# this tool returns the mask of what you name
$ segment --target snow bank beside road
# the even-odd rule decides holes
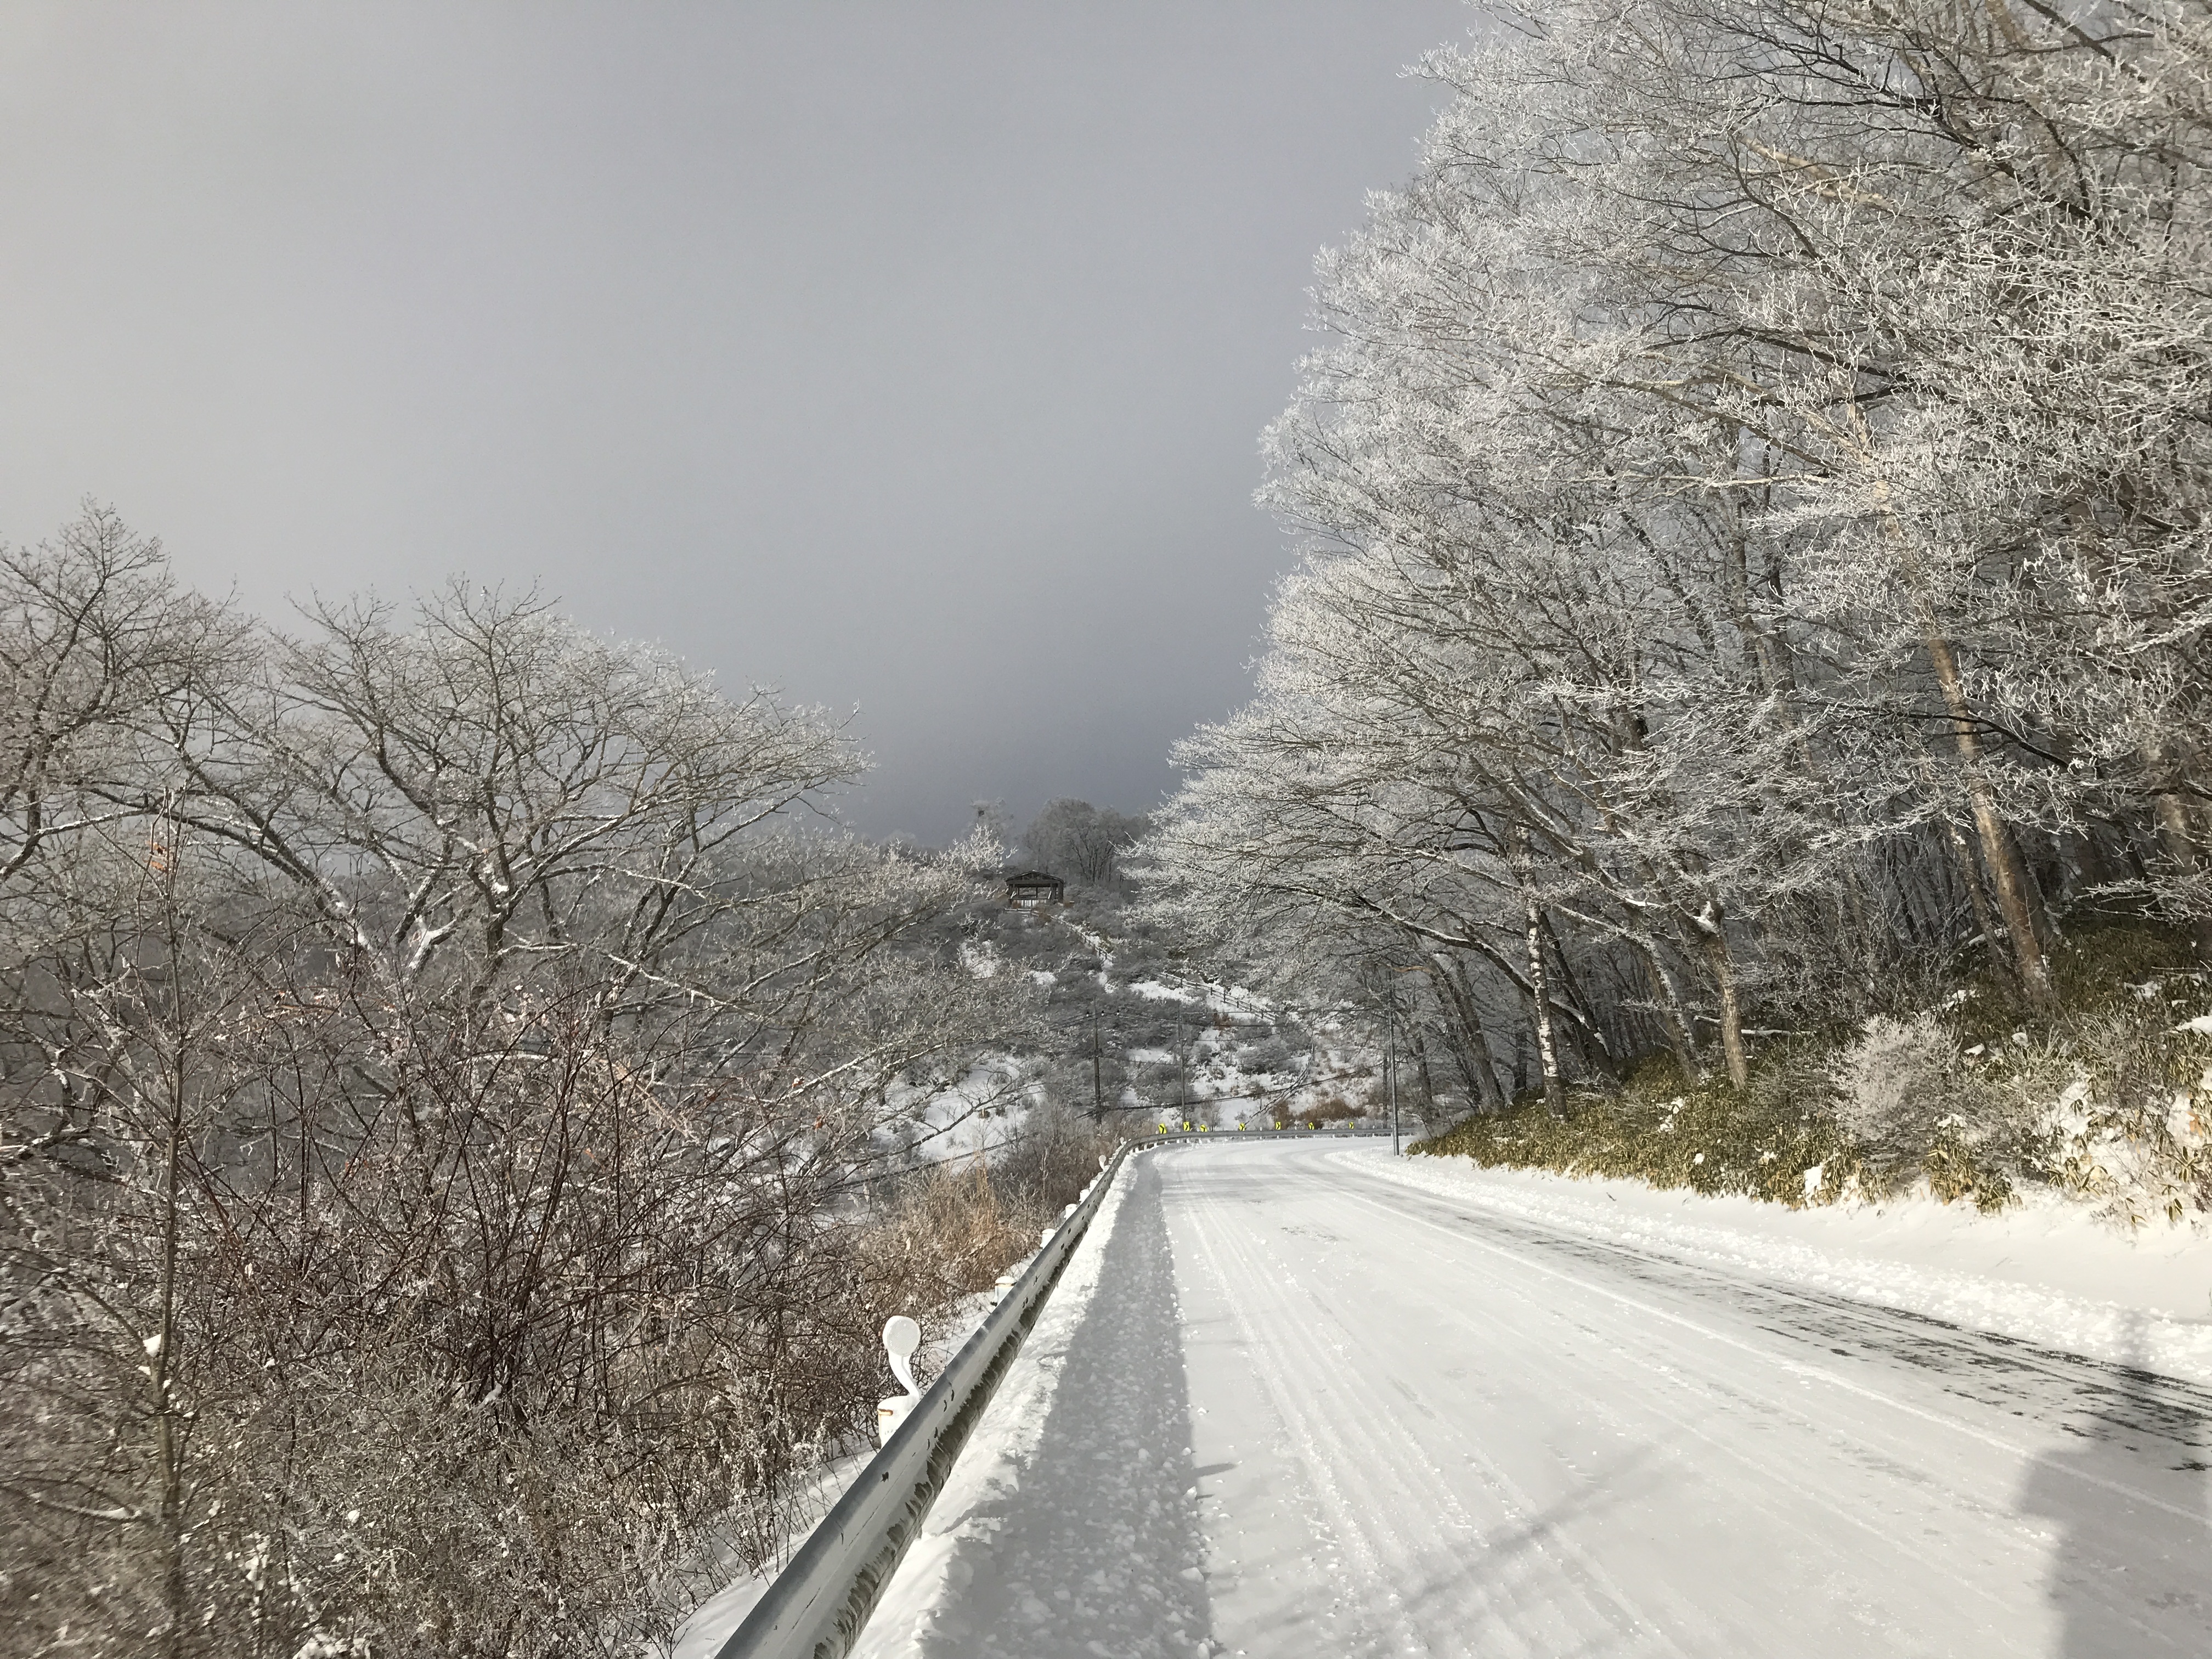
[[[964,1640],[970,1632],[943,1628],[948,1613],[997,1552],[1006,1505],[1032,1474],[1073,1342],[1091,1309],[1107,1252],[1138,1168],[1134,1158],[1126,1162],[981,1419],[854,1650],[855,1659],[890,1659]],[[1085,1493],[1076,1489],[1064,1494],[1069,1503],[1080,1504]]]
[[[1636,1181],[1571,1178],[1543,1172],[1481,1168],[1459,1158],[1392,1159],[1385,1148],[1359,1146],[1334,1153],[1336,1162],[1462,1204],[1623,1245],[1747,1269],[1765,1279],[1814,1288],[2063,1350],[2212,1383],[2212,1237],[2197,1225],[2146,1229],[2131,1237],[2057,1200],[2035,1200],[1991,1217],[1924,1198],[1875,1206],[1789,1209],[1745,1199],[1657,1190]]]

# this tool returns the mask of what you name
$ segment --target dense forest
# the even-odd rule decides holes
[[[2180,1214],[2212,1199],[2199,1082],[2211,915],[2208,525],[2212,15],[2199,5],[1565,0],[1495,25],[1422,66],[1450,93],[1408,185],[1374,198],[1366,228],[1320,263],[1316,323],[1328,337],[1267,441],[1268,503],[1306,549],[1275,599],[1255,701],[1182,747],[1188,779],[1152,848],[1164,913],[1381,1011],[1412,1051],[1439,1118],[1540,1099],[1505,1137],[1539,1159],[1612,1158],[1692,1100],[1793,1182],[1911,1178],[1948,1158],[1954,1187],[1996,1202],[2017,1179],[2055,1179],[2142,1213]],[[1557,1127],[1583,1112],[1634,1119],[1595,1141]],[[1501,1133],[1473,1124],[1454,1144],[1501,1157]]]

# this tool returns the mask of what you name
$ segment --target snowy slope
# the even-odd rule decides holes
[[[1085,1298],[1065,1304],[1024,1407],[994,1413],[953,1477],[956,1489],[867,1638],[870,1655],[2202,1655],[2212,1651],[2206,1496],[2212,1392],[1844,1296],[1707,1240],[1605,1235],[1586,1218],[1486,1203],[1392,1179],[1367,1149],[1233,1143],[1171,1148],[1140,1158]]]

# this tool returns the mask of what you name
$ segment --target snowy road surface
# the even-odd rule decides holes
[[[2212,1391],[1762,1278],[1754,1270],[1606,1243],[1392,1182],[1322,1147],[1281,1144],[1173,1147],[1134,1159],[1109,1231],[1093,1229],[1088,1297],[1036,1339],[1038,1422],[1017,1433],[987,1419],[862,1647],[874,1656],[1425,1655],[2212,1656],[2212,1535],[2206,1526]]]

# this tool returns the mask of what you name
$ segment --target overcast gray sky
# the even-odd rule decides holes
[[[1283,538],[1251,505],[1257,432],[1291,391],[1314,252],[1359,222],[1363,191],[1402,179],[1438,94],[1400,68],[1468,27],[1456,0],[1110,0],[1110,3],[334,4],[16,4],[0,28],[0,538],[35,542],[94,495],[163,542],[186,577],[274,615],[311,590],[408,593],[453,573],[542,586],[591,628],[659,641],[723,678],[849,709],[878,769],[847,811],[863,830],[946,838],[980,795],[1026,816],[1056,793],[1139,811],[1169,785],[1168,744],[1240,702]]]

